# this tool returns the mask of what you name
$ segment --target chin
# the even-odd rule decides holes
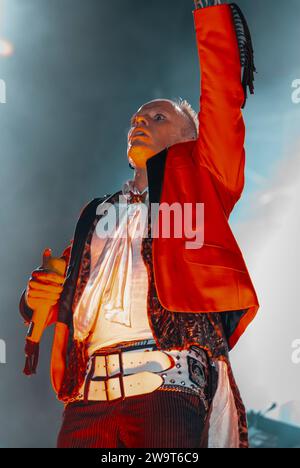
[[[145,145],[141,144],[134,144],[136,145],[131,145],[131,146],[128,151],[128,158],[131,158],[136,166],[141,167],[145,167],[146,165],[147,160],[151,157],[155,155],[155,152],[150,148]]]

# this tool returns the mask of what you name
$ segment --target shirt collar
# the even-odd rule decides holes
[[[147,191],[149,187],[148,186],[141,192],[139,191],[134,182],[134,180],[128,180],[123,184],[122,189],[123,196],[129,193],[129,191],[131,191],[135,194],[142,194]]]

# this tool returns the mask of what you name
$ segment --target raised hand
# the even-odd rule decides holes
[[[228,3],[224,0],[194,0],[195,6],[197,8],[202,8],[210,6],[220,5],[224,3]]]

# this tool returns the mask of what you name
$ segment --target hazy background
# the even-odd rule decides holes
[[[51,343],[51,330],[43,341],[38,376],[29,380],[22,375],[24,360],[23,352],[25,329],[18,314],[19,297],[32,269],[40,264],[43,249],[50,246],[56,255],[60,254],[71,238],[81,208],[92,198],[119,190],[121,183],[132,176],[126,157],[126,135],[131,115],[145,102],[158,97],[185,97],[198,110],[199,88],[199,70],[193,25],[193,0],[153,0],[146,2],[139,0],[1,0],[0,5],[0,78],[6,81],[8,103],[0,105],[0,178],[1,228],[0,338],[7,342],[7,365],[0,365],[0,447],[54,446],[63,407],[56,400],[49,381],[49,359]],[[299,231],[300,160],[299,155],[300,106],[291,103],[292,81],[300,77],[299,39],[300,0],[290,0],[285,4],[278,0],[239,0],[240,5],[248,21],[253,39],[257,69],[255,97],[249,98],[244,115],[247,127],[247,182],[244,195],[230,221],[241,245],[261,302],[260,314],[232,355],[235,373],[248,409],[266,409],[274,400],[280,404],[299,399],[300,367],[291,362],[291,342],[300,336],[298,269],[300,257],[298,245]]]

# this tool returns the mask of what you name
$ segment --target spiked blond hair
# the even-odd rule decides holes
[[[196,135],[198,138],[199,130],[199,122],[198,115],[191,105],[188,101],[180,97],[174,100],[174,104],[183,112],[190,121],[194,129]]]

